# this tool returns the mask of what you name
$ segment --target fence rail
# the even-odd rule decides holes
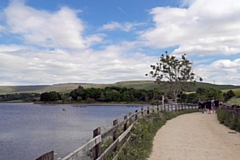
[[[101,133],[101,128],[99,127],[94,130],[93,131],[93,138],[90,140],[85,144],[69,154],[60,160],[79,160],[88,153],[92,155],[92,159],[97,160],[102,160],[105,158],[114,151],[115,151],[120,142],[123,146],[128,141],[130,133],[134,125],[138,120],[140,118],[148,117],[149,116],[154,113],[158,113],[168,111],[173,111],[177,112],[188,109],[196,109],[199,107],[195,104],[167,104],[163,106],[162,105],[150,107],[147,107],[147,109],[143,109],[143,108],[139,111],[137,110],[133,113],[128,113],[130,114],[124,116],[124,120],[123,120],[119,122],[119,119],[115,119],[113,122],[113,126],[107,131],[103,133]],[[110,139],[112,139],[111,143],[105,150],[101,152],[101,150],[100,143]],[[35,159],[38,160],[54,160],[53,156],[52,159]],[[117,159],[117,154],[114,159],[115,160]],[[46,155],[45,153],[43,156]]]
[[[47,153],[36,159],[37,160],[53,160],[54,158],[54,151],[50,151],[52,152]]]

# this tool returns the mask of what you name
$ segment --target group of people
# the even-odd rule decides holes
[[[215,99],[214,97],[210,100],[205,101],[200,99],[199,99],[197,103],[198,103],[199,107],[199,111],[201,111],[202,113],[206,113],[205,112],[209,114],[214,113],[212,114],[216,113],[217,110],[222,103],[223,102],[221,102],[217,99]]]

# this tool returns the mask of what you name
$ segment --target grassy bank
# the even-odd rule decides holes
[[[226,105],[229,106],[236,105],[240,105],[240,98],[234,97],[229,100],[228,101],[227,103],[226,101]]]

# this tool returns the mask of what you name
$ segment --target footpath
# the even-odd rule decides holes
[[[179,116],[169,121],[160,129],[158,131],[154,138],[152,152],[148,160],[240,160],[240,134],[230,129],[219,123],[216,114],[191,113]]]

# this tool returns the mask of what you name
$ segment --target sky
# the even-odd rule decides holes
[[[158,62],[161,55],[167,50],[169,54],[179,56],[185,53],[187,57],[193,64],[193,72],[198,76],[203,78],[203,82],[219,84],[227,84],[240,85],[240,4],[238,0],[132,0],[20,0],[0,0],[0,86],[19,85],[48,85],[62,83],[113,83],[123,81],[146,80],[155,80],[144,75],[151,70],[150,65]]]

